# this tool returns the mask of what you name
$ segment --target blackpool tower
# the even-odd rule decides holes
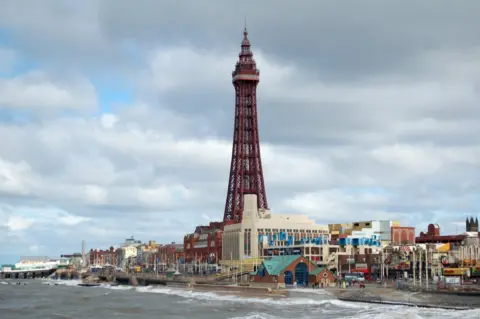
[[[235,91],[235,115],[232,154],[228,186],[224,216],[224,225],[242,222],[244,194],[257,194],[258,208],[268,209],[261,159],[258,126],[257,108],[256,89],[259,82],[259,71],[256,66],[248,37],[247,29],[245,28],[239,59],[236,64],[235,69],[232,73],[232,80]]]

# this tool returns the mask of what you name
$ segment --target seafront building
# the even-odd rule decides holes
[[[248,194],[244,196],[244,205],[243,218],[240,223],[231,224],[224,227],[222,242],[222,254],[225,260],[241,260],[249,258],[256,258],[263,257],[274,249],[278,250],[276,255],[282,255],[290,253],[288,249],[296,243],[303,242],[323,241],[326,242],[330,239],[327,225],[317,225],[314,220],[309,219],[307,215],[296,215],[274,214],[266,209],[258,208],[257,203],[257,196],[253,194]]]
[[[269,280],[282,280],[287,284],[297,280],[295,276],[285,275],[286,268],[300,266],[325,275],[355,272],[362,272],[377,276],[400,275],[418,276],[423,273],[427,276],[449,267],[462,267],[466,265],[476,265],[479,259],[478,220],[471,218],[466,221],[466,233],[452,236],[441,236],[438,225],[430,225],[427,232],[416,236],[415,227],[400,225],[399,221],[383,220],[368,220],[326,225],[318,224],[306,215],[290,214],[280,214],[269,209],[262,164],[257,103],[257,89],[260,79],[260,72],[257,68],[246,29],[245,28],[237,62],[232,73],[232,82],[235,92],[235,101],[231,160],[222,221],[196,226],[193,232],[185,235],[181,244],[158,245],[153,242],[143,244],[131,237],[118,249],[90,250],[89,260],[91,264],[102,265],[114,263],[124,270],[149,271],[161,271],[174,266],[177,270],[197,273],[222,266],[222,272],[249,272],[259,281],[266,280],[258,270],[260,265],[264,265],[266,270],[276,265],[275,271],[269,272]],[[292,263],[285,263],[288,258]]]
[[[392,227],[399,227],[400,225],[399,221],[383,220],[371,220],[367,221],[359,221],[350,223],[330,224],[328,225],[330,234],[332,235],[332,239],[347,238],[357,239],[370,238],[380,238],[381,244],[382,246],[389,244],[391,240],[391,231]]]
[[[230,169],[223,221],[213,222],[206,226],[197,226],[194,232],[184,237],[184,261],[190,265],[207,264],[222,264],[225,270],[247,264],[251,267],[266,258],[282,255],[303,255],[319,265],[326,266],[330,269],[341,268],[341,264],[347,260],[352,261],[359,260],[358,264],[363,266],[365,260],[379,264],[378,251],[391,242],[392,234],[399,240],[412,240],[411,230],[401,229],[399,223],[394,221],[369,221],[344,224],[318,225],[306,215],[293,214],[289,215],[273,213],[269,210],[260,152],[261,146],[259,136],[256,92],[260,77],[252,52],[247,30],[245,29],[238,60],[232,73],[232,83],[235,90],[234,135]]]
[[[166,245],[162,245],[158,247],[158,253],[157,251],[158,256],[157,267],[162,270],[167,269],[173,265],[177,264],[184,264],[185,262],[184,248],[184,244],[178,244],[174,242]]]
[[[3,272],[17,271],[21,272],[30,271],[35,271],[48,270],[60,268],[64,267],[68,267],[71,263],[70,259],[62,257],[57,259],[52,259],[46,256],[23,256],[25,257],[20,257],[20,261],[16,264],[2,265],[1,270]]]
[[[125,246],[117,249],[118,262],[117,262],[116,266],[122,269],[126,269],[127,266],[132,258],[137,258],[137,247],[135,246]]]
[[[89,252],[89,257],[88,264],[92,267],[96,268],[108,265],[108,266],[117,264],[117,253],[114,247],[110,245],[110,248],[105,250],[101,249],[91,249]]]

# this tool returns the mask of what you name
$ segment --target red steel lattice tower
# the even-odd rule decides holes
[[[224,216],[224,225],[242,222],[244,202],[244,194],[257,194],[258,207],[268,209],[260,152],[260,145],[258,127],[257,108],[256,89],[259,82],[259,71],[256,66],[250,46],[247,29],[245,28],[238,61],[232,75],[232,80],[235,90],[235,115],[233,141],[231,164]]]

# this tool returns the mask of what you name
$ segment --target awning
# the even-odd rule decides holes
[[[450,243],[447,243],[443,245],[438,248],[438,251],[441,252],[446,252],[450,251],[451,247],[450,248]]]

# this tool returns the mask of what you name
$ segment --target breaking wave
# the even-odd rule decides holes
[[[331,304],[338,307],[347,308],[369,309],[372,305],[346,302],[335,299],[322,299],[300,298],[262,298],[242,297],[238,295],[220,295],[219,292],[199,292],[181,289],[182,288],[172,288],[153,286],[147,286],[145,287],[136,287],[135,290],[139,292],[148,293],[155,293],[169,295],[173,295],[187,299],[193,300],[214,301],[219,301],[237,303],[250,303],[274,305],[280,307],[288,307],[294,305],[316,305]]]
[[[329,292],[321,290],[298,289],[294,291],[295,297],[283,298],[267,298],[236,295],[226,291],[207,292],[190,290],[181,288],[172,288],[161,286],[134,287],[130,286],[112,286],[105,283],[97,287],[92,287],[87,289],[104,289],[130,291],[153,294],[160,294],[181,297],[176,303],[187,304],[198,301],[215,304],[249,304],[264,305],[262,308],[289,309],[295,308],[301,310],[295,317],[299,319],[318,318],[320,313],[324,316],[331,313],[333,318],[364,319],[410,319],[433,318],[451,319],[456,318],[469,319],[480,318],[480,309],[458,311],[458,310],[429,309],[392,305],[386,305],[359,303],[342,301],[333,298]],[[230,319],[260,319],[283,318],[258,311],[242,316],[231,316]],[[80,281],[74,280],[45,280],[45,283],[69,286],[77,286]],[[346,317],[344,312],[355,313]]]

